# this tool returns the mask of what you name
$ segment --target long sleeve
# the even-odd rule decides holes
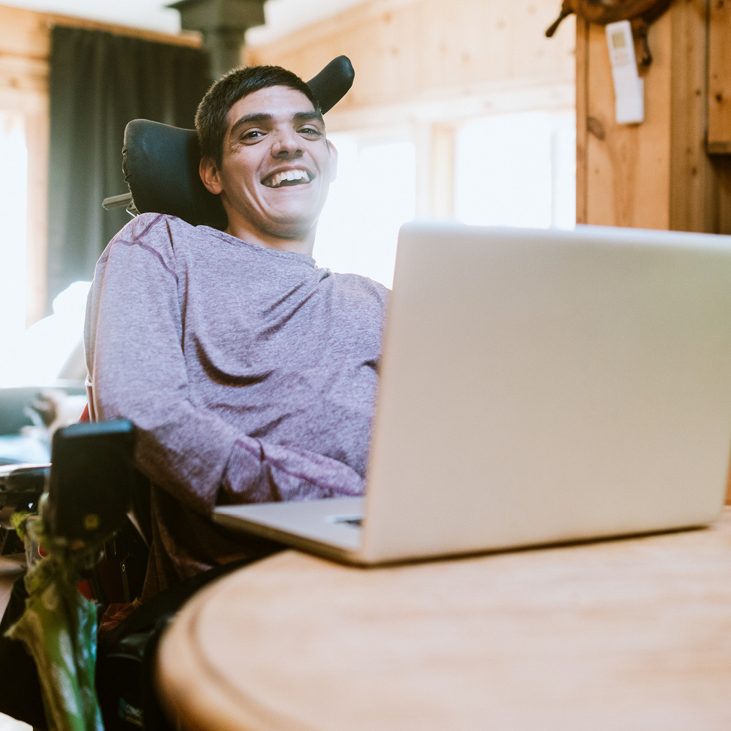
[[[215,503],[302,499],[362,493],[364,471],[309,447],[318,443],[304,432],[302,446],[289,431],[281,441],[252,419],[255,408],[248,404],[233,411],[221,401],[222,388],[238,397],[242,390],[261,383],[255,378],[238,380],[219,374],[205,352],[206,328],[195,330],[196,308],[206,296],[192,273],[190,251],[179,247],[169,218],[148,214],[135,219],[111,242],[99,262],[88,306],[86,333],[87,362],[96,418],[130,418],[138,429],[138,466],[152,481],[199,512],[208,513]],[[213,292],[237,291],[223,279]],[[291,390],[282,387],[279,396],[286,400]],[[279,390],[281,379],[269,379]],[[221,314],[230,334],[232,324]],[[252,433],[247,433],[247,421],[252,423]],[[212,245],[208,256],[217,256]],[[239,303],[231,302],[231,308],[241,308]],[[258,303],[249,304],[255,314]]]

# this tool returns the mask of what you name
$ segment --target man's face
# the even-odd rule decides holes
[[[308,242],[311,250],[316,224],[336,169],[336,153],[326,138],[323,119],[303,93],[285,86],[273,86],[254,92],[239,100],[229,109],[220,167],[208,159],[201,162],[201,175],[208,190],[219,195],[228,217],[228,231],[242,239],[281,247],[284,240]]]

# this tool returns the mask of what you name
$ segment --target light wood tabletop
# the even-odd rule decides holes
[[[160,693],[184,729],[275,731],[323,730],[450,731],[481,729],[678,729],[731,730],[731,507],[709,529],[374,569],[350,568],[289,550],[231,574],[204,590],[185,606],[162,640],[157,668]]]

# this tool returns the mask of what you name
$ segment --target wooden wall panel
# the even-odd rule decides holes
[[[716,232],[723,231],[722,225],[719,171],[705,152],[707,86],[708,0],[675,0],[669,11],[651,26],[649,39],[654,61],[643,74],[645,81],[645,121],[638,125],[619,125],[614,120],[614,101],[610,67],[603,28],[582,23],[577,26],[577,96],[580,106],[577,110],[578,165],[577,178],[577,219],[583,223]]]
[[[669,67],[668,58],[670,23],[667,14],[651,28],[650,41],[655,60],[645,76],[645,121],[638,125],[623,125],[615,123],[613,87],[604,27],[582,23],[577,24],[577,60],[581,55],[582,65],[577,67],[577,86],[581,87],[582,107],[581,114],[577,113],[577,137],[582,143],[582,154],[576,157],[583,168],[577,176],[577,222],[604,225],[639,226],[654,228],[669,228],[669,212],[670,128],[667,122],[669,114]]]
[[[709,28],[709,0],[675,0],[669,16],[671,23],[671,54],[670,117],[671,123],[669,229],[719,232],[716,202],[718,182],[706,149],[708,90],[707,83]]]
[[[49,46],[47,17],[43,14],[27,10],[0,5],[0,48],[3,58],[7,55],[38,59],[45,59],[48,55]]]
[[[47,104],[48,58],[49,51],[48,28],[40,14],[0,5],[0,105],[17,109],[43,110]]]
[[[726,0],[718,0],[711,3],[710,12],[709,61],[708,79],[709,87],[708,122],[708,148],[710,152],[731,153],[731,3]]]
[[[715,199],[715,209],[718,216],[718,222],[717,226],[714,230],[724,233],[731,233],[731,154],[712,158],[712,163],[716,180],[718,184],[718,188]]]
[[[517,84],[541,88],[574,84],[573,58],[574,46],[573,20],[568,20],[552,40],[545,38],[544,32],[559,10],[557,0],[462,0],[458,3],[445,3],[441,0],[370,0],[270,44],[246,48],[246,63],[276,63],[292,69],[305,78],[312,76],[331,58],[340,54],[349,55],[356,69],[356,82],[352,90],[338,106],[338,114],[357,109],[368,109],[462,97],[484,87]]]

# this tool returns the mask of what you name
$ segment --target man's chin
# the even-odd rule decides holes
[[[287,206],[264,206],[244,212],[240,210],[233,210],[224,204],[228,216],[229,226],[227,230],[240,238],[273,242],[277,239],[290,242],[312,242],[316,228],[321,206],[311,202],[307,205]]]
[[[293,241],[300,240],[307,240],[314,235],[315,227],[315,223],[310,221],[306,224],[300,221],[295,221],[285,222],[281,221],[273,224],[269,227],[269,233],[274,236],[281,239]]]
[[[270,209],[268,217],[271,230],[276,231],[280,231],[288,238],[306,235],[316,227],[319,216],[319,209],[317,215],[313,215],[313,206],[309,205],[304,209],[300,207],[294,208],[286,208]]]

